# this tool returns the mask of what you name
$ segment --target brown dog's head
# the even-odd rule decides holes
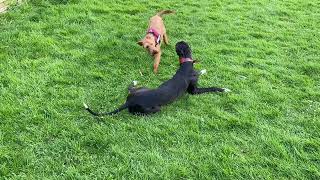
[[[158,46],[155,41],[155,37],[151,34],[147,34],[144,39],[137,42],[137,44],[141,46],[147,50],[151,55],[154,55],[158,53],[159,51],[158,47],[156,46]]]

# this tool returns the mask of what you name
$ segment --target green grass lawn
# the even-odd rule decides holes
[[[7,13],[0,15],[0,178],[47,178],[90,179],[94,178],[175,179],[320,179],[320,3],[316,1],[289,0],[273,1],[245,1],[229,0],[217,1],[207,0],[172,2],[167,1],[123,0],[106,1],[98,0],[31,0],[22,5],[11,7]],[[94,118],[83,109],[82,103],[86,101],[94,110],[105,111],[113,110],[125,101],[128,83],[137,79],[141,85],[155,88],[174,74],[178,66],[178,59],[174,49],[175,43],[183,39],[192,45],[194,59],[202,61],[194,67],[199,70],[207,69],[208,73],[200,78],[200,86],[215,86],[231,88],[232,92],[228,94],[208,94],[196,96],[185,95],[177,101],[163,108],[160,113],[145,117],[134,116],[124,111],[113,117]],[[162,61],[157,75],[153,74],[151,57],[135,42],[144,36],[149,18],[162,8],[176,10],[177,14],[164,17],[171,45],[163,46]]]

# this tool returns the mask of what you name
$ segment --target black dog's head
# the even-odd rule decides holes
[[[189,46],[186,42],[182,41],[181,41],[177,43],[176,46],[176,52],[180,59],[181,58],[192,58],[191,55],[191,50]]]

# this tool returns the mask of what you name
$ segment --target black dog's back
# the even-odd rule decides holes
[[[168,104],[172,102],[182,95],[187,92],[191,94],[199,94],[207,92],[222,92],[226,89],[212,87],[210,88],[198,88],[197,85],[198,78],[198,74],[193,68],[193,61],[191,55],[191,50],[187,43],[183,42],[176,43],[176,51],[179,57],[180,62],[180,66],[175,75],[169,80],[161,84],[157,89],[137,88],[133,87],[129,88],[129,94],[127,98],[126,103],[116,110],[110,113],[96,113],[86,106],[86,109],[92,114],[97,116],[101,115],[105,115],[114,114],[128,107],[129,112],[135,114],[147,114],[154,113],[160,111],[161,106]]]
[[[173,77],[169,80],[161,84],[157,89],[153,89],[148,91],[144,91],[143,93],[136,93],[130,94],[130,96],[128,99],[129,106],[138,106],[146,109],[160,107],[167,104],[172,102],[185,93],[188,87],[190,79],[189,81],[189,75],[192,71],[192,63],[188,64],[185,64],[181,65],[179,69]]]

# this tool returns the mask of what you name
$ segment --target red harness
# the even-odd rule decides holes
[[[149,28],[147,32],[147,35],[149,33],[153,35],[154,36],[156,45],[160,44],[161,42],[161,37],[160,33],[159,33],[153,28]]]
[[[179,58],[180,65],[181,64],[187,62],[193,62],[194,64],[194,60],[190,58]]]

